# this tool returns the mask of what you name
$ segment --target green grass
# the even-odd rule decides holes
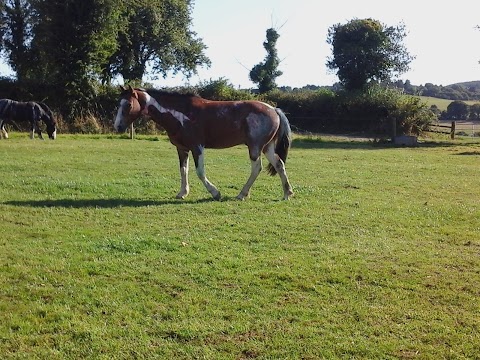
[[[222,191],[223,201],[213,201],[191,168],[191,194],[183,201],[174,198],[179,186],[177,153],[164,137],[140,137],[133,141],[114,136],[70,136],[60,134],[56,141],[29,140],[25,134],[12,134],[11,139],[0,141],[1,164],[0,191],[0,350],[2,359],[122,359],[145,358],[172,359],[307,359],[330,358],[380,359],[475,359],[480,352],[480,141],[472,139],[428,142],[416,148],[398,148],[332,138],[296,138],[286,166],[296,195],[289,201],[280,201],[282,194],[279,178],[261,174],[254,185],[249,199],[243,202],[234,200],[250,173],[246,147],[206,151],[207,176]]]

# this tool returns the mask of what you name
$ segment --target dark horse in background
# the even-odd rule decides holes
[[[281,110],[259,101],[211,101],[194,95],[173,93],[156,90],[147,90],[130,87],[122,89],[114,126],[117,132],[124,132],[134,120],[143,115],[148,115],[160,126],[165,129],[172,144],[176,146],[180,164],[181,186],[177,198],[185,198],[189,193],[188,170],[189,151],[193,156],[197,175],[215,200],[219,200],[221,196],[220,191],[206,178],[204,163],[204,148],[227,148],[242,144],[247,144],[251,165],[251,175],[237,197],[242,200],[249,196],[250,189],[262,169],[261,155],[262,151],[270,163],[268,168],[271,175],[279,174],[282,183],[283,199],[288,199],[293,193],[285,168],[285,164],[291,143],[291,129],[287,118]]]
[[[56,122],[52,112],[47,105],[41,102],[35,102],[31,101],[27,102],[19,102],[9,99],[0,99],[0,138],[3,137],[8,138],[8,134],[5,128],[5,123],[14,123],[15,121],[26,122],[30,125],[31,132],[30,136],[33,140],[35,132],[38,134],[39,138],[44,139],[41,132],[40,121],[44,122],[47,128],[47,133],[50,139],[56,139]]]

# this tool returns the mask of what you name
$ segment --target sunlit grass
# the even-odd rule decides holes
[[[296,138],[286,166],[296,195],[288,202],[282,201],[281,181],[262,172],[253,187],[250,199],[240,202],[234,200],[249,175],[250,165],[245,147],[206,151],[207,176],[222,191],[223,201],[213,201],[191,170],[191,193],[185,201],[174,199],[179,187],[178,160],[173,146],[163,137],[140,137],[134,141],[113,136],[61,136],[55,141],[33,141],[17,133],[7,141],[0,141],[2,168],[0,183],[0,352],[3,358],[105,358],[226,359],[373,358],[472,359],[479,354],[480,236],[480,143],[474,140],[436,141],[413,148],[398,148],[342,139]]]

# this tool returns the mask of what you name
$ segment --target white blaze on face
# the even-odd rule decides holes
[[[120,124],[122,124],[123,120],[123,107],[128,103],[127,100],[123,99],[120,102],[119,108],[118,108],[116,117],[114,125],[115,130],[118,131],[119,129]]]

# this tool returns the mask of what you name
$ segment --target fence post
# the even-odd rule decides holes
[[[451,132],[450,134],[452,141],[455,137],[455,132],[456,122],[454,121],[452,121],[451,126]]]
[[[132,139],[133,141],[134,137],[134,130],[133,121],[132,124],[130,126],[130,139]]]

